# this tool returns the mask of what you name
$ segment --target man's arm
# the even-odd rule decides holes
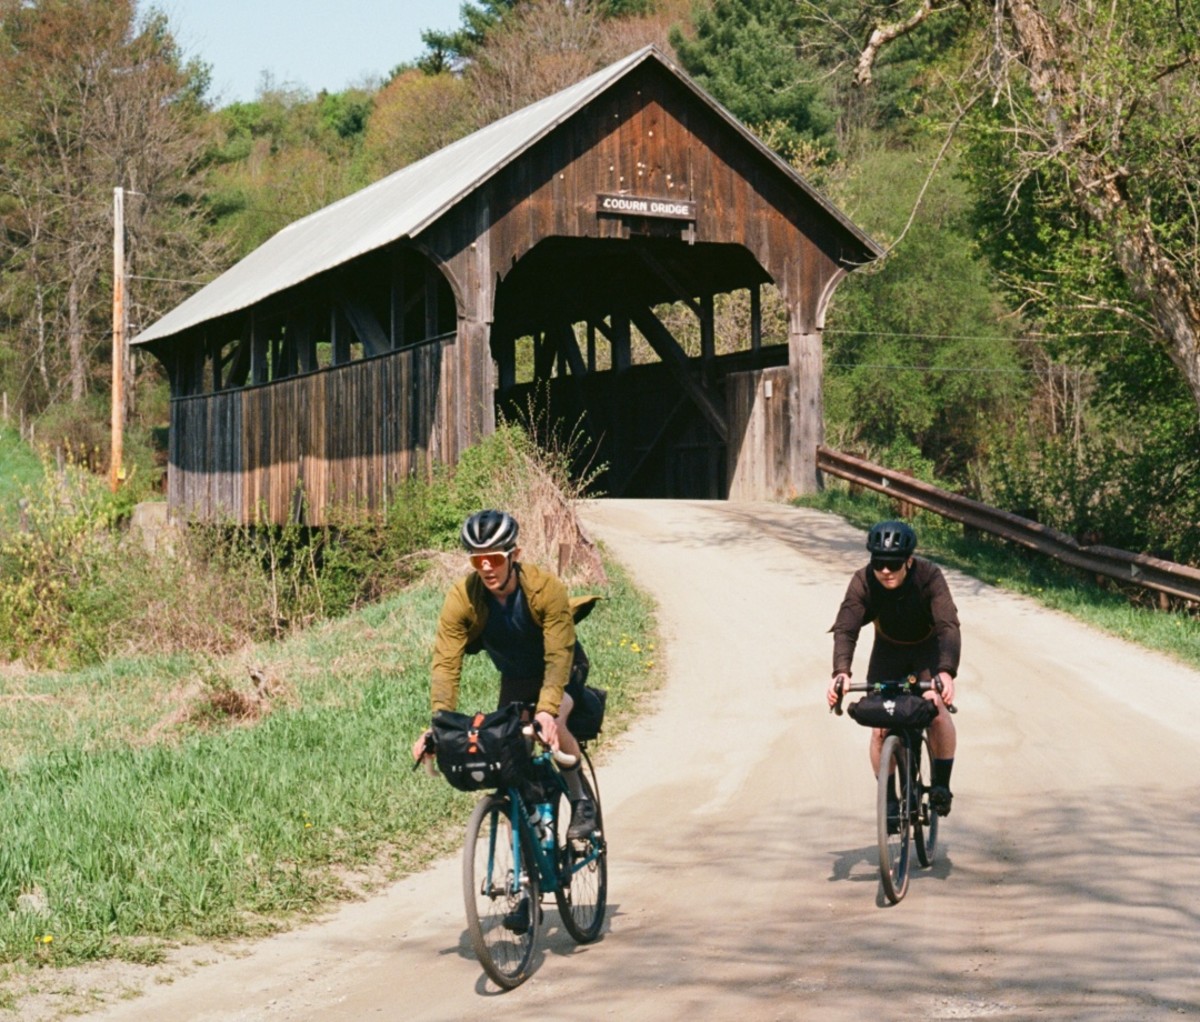
[[[859,634],[868,617],[868,606],[869,592],[861,572],[856,572],[849,584],[831,630],[834,636],[833,665],[833,676],[850,673]]]
[[[463,657],[467,646],[470,623],[470,604],[461,581],[453,587],[447,595],[440,613],[435,636],[432,666],[431,703],[433,713],[443,710],[453,711],[457,707]]]

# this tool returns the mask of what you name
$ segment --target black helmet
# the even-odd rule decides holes
[[[516,547],[519,528],[515,519],[506,512],[488,509],[480,511],[470,516],[463,524],[460,535],[464,548],[471,553],[500,550],[509,551]]]
[[[872,556],[895,558],[906,558],[912,555],[917,545],[917,536],[909,524],[897,521],[885,521],[876,524],[869,531],[866,547]]]

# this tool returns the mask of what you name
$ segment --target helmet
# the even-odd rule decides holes
[[[506,512],[488,509],[480,511],[470,516],[463,524],[460,534],[463,546],[470,553],[500,550],[508,551],[516,548],[519,526],[515,519]]]
[[[897,521],[885,521],[876,524],[869,530],[866,547],[873,556],[900,558],[907,558],[913,553],[917,545],[917,536],[909,524]]]

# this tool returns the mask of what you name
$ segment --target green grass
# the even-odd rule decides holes
[[[39,482],[44,472],[43,465],[33,450],[19,438],[17,432],[8,425],[0,424],[0,527],[15,524],[19,501],[26,489]]]
[[[1160,609],[1156,593],[1097,579],[1037,553],[985,534],[964,535],[962,525],[929,512],[918,511],[912,521],[919,535],[918,552],[990,584],[1031,597],[1046,606],[1068,614],[1099,629],[1176,658],[1190,666],[1200,667],[1200,607],[1182,600],[1169,610]],[[835,513],[864,530],[876,521],[897,516],[894,504],[884,496],[849,494],[845,488],[836,485],[820,494],[797,502],[807,506]]]
[[[184,657],[116,662],[78,674],[0,674],[2,769],[0,778],[0,961],[19,965],[66,964],[97,959],[155,960],[169,941],[265,933],[454,848],[474,799],[409,768],[409,746],[428,721],[429,651],[443,589],[427,584],[277,645],[264,645],[223,660]],[[579,629],[591,658],[593,682],[609,689],[608,715],[598,754],[657,680],[653,607],[612,567],[608,597]],[[219,709],[230,692],[249,695],[251,665],[270,681],[273,710],[254,722],[231,719]],[[496,691],[495,671],[484,657],[472,657],[463,678],[462,709],[492,708]]]

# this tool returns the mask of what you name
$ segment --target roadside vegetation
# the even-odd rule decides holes
[[[56,466],[25,489],[71,539],[43,549],[42,579],[70,579],[64,590],[94,587],[84,614],[72,599],[40,596],[46,636],[56,631],[82,636],[28,646],[29,659],[0,666],[0,906],[0,961],[13,979],[34,967],[110,959],[157,962],[173,942],[266,933],[412,869],[455,846],[473,798],[410,769],[408,746],[428,722],[429,659],[437,613],[450,579],[465,569],[456,536],[466,507],[509,506],[524,523],[526,559],[555,565],[541,521],[573,528],[578,491],[560,475],[562,458],[537,450],[522,430],[510,425],[467,454],[457,470],[400,496],[381,525],[343,526],[337,538],[270,535],[255,546],[249,529],[199,534],[204,559],[225,558],[213,579],[197,578],[194,539],[180,532],[173,554],[137,558],[135,542],[98,496],[83,502],[86,479],[63,491]],[[609,690],[608,716],[598,755],[656,683],[654,609],[596,549],[579,542],[564,576],[572,590],[606,597],[579,630],[591,658],[593,682]],[[115,611],[100,641],[95,606],[116,600],[116,579],[135,559],[154,563],[119,592],[128,615],[161,635],[138,646]],[[278,602],[271,572],[281,543],[294,561],[320,543],[322,559],[305,562],[307,596],[293,579],[293,602]],[[461,706],[490,709],[495,697],[494,670],[479,657],[468,659]],[[204,593],[209,585],[249,620],[266,619],[264,636],[239,631]],[[10,606],[29,561],[0,561],[0,604]],[[33,664],[38,656],[87,663],[55,672]],[[6,551],[29,540],[26,533],[6,533]],[[283,608],[293,615],[285,627],[270,616]],[[199,634],[210,614],[211,637]]]

